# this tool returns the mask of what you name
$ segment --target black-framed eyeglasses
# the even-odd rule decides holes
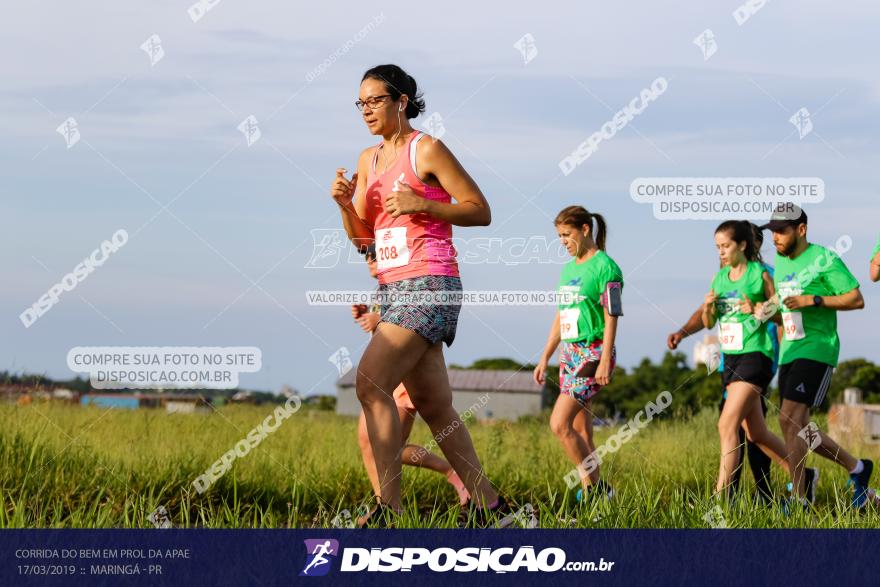
[[[375,96],[371,97],[364,101],[358,100],[354,103],[359,111],[363,111],[364,106],[368,106],[372,110],[378,109],[385,103],[385,99],[391,97],[390,93],[385,95]]]

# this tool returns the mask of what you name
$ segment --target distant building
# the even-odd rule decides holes
[[[88,393],[80,396],[80,405],[88,406],[110,407],[124,409],[153,408],[164,408],[169,413],[183,413],[206,412],[211,411],[211,399],[198,394],[139,393]]]
[[[857,443],[875,444],[880,442],[880,405],[862,403],[862,391],[857,388],[848,388],[843,391],[844,403],[832,405],[828,415],[829,433],[835,440],[846,444]]]
[[[496,419],[515,420],[522,416],[539,414],[541,410],[541,393],[542,387],[534,382],[531,371],[448,369],[448,374],[453,396],[453,407],[461,414],[469,412],[478,420]],[[354,416],[360,415],[361,407],[355,392],[355,382],[357,367],[355,366],[337,381],[336,414]]]

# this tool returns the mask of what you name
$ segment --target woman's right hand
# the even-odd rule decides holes
[[[541,359],[538,363],[533,372],[533,380],[540,385],[544,385],[545,381],[545,375],[548,364],[548,361],[545,359]]]
[[[345,178],[346,168],[338,168],[336,171],[336,177],[331,187],[331,195],[340,207],[347,207],[352,201],[357,185],[357,172],[354,173],[351,180]]]

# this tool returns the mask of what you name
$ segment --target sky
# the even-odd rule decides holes
[[[0,25],[7,48],[0,89],[0,212],[4,220],[0,258],[7,269],[0,293],[0,369],[68,379],[67,351],[80,346],[171,346],[258,347],[263,367],[240,377],[243,388],[277,390],[286,384],[305,394],[333,393],[338,368],[329,358],[345,347],[355,362],[369,338],[353,324],[347,307],[310,307],[304,292],[312,290],[364,290],[374,287],[363,265],[342,252],[335,267],[307,268],[315,248],[312,230],[340,230],[339,214],[328,193],[337,167],[354,168],[358,152],[375,143],[353,105],[363,71],[380,63],[397,63],[416,79],[427,103],[427,114],[410,122],[417,128],[435,111],[443,119],[443,140],[479,185],[493,209],[489,227],[455,228],[456,238],[555,239],[552,219],[562,207],[577,203],[604,215],[609,225],[608,252],[624,270],[626,287],[618,337],[618,363],[626,368],[664,355],[666,335],[679,327],[702,300],[718,264],[712,232],[720,220],[657,220],[648,204],[633,202],[628,187],[638,177],[817,177],[825,181],[825,200],[808,207],[811,241],[828,245],[847,235],[854,245],[843,258],[862,284],[867,310],[840,315],[841,358],[865,357],[880,363],[874,326],[880,315],[880,287],[868,281],[868,257],[878,239],[878,64],[873,39],[880,22],[880,8],[873,3],[769,2],[739,25],[735,2],[544,2],[515,6],[499,2],[408,5],[251,3],[222,0],[192,8],[190,2],[17,3]],[[449,363],[468,364],[477,358],[503,356],[534,363],[543,348],[554,311],[549,305],[463,308],[455,343],[445,351]],[[558,256],[543,263],[460,265],[466,290],[553,290],[561,269]],[[129,241],[27,329],[18,315],[120,228],[129,234]],[[660,76],[669,82],[666,91],[567,176],[558,163]],[[812,131],[801,137],[789,118],[802,107],[811,112]],[[710,28],[717,49],[707,60],[694,39]],[[80,139],[70,146],[56,129],[72,116]],[[253,115],[261,136],[249,145],[239,125]],[[534,48],[524,55],[516,45],[527,34]],[[152,54],[141,48],[152,37]]]

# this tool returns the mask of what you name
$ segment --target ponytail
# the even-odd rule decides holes
[[[597,213],[593,213],[592,216],[596,223],[596,230],[595,241],[599,250],[605,251],[605,247],[607,232],[607,225],[603,216]]]
[[[565,208],[558,213],[554,221],[554,226],[563,225],[572,226],[580,229],[585,225],[590,227],[590,233],[599,250],[605,251],[607,232],[607,224],[603,216],[597,213],[591,213],[582,206],[573,205]],[[596,227],[594,232],[594,219]]]

